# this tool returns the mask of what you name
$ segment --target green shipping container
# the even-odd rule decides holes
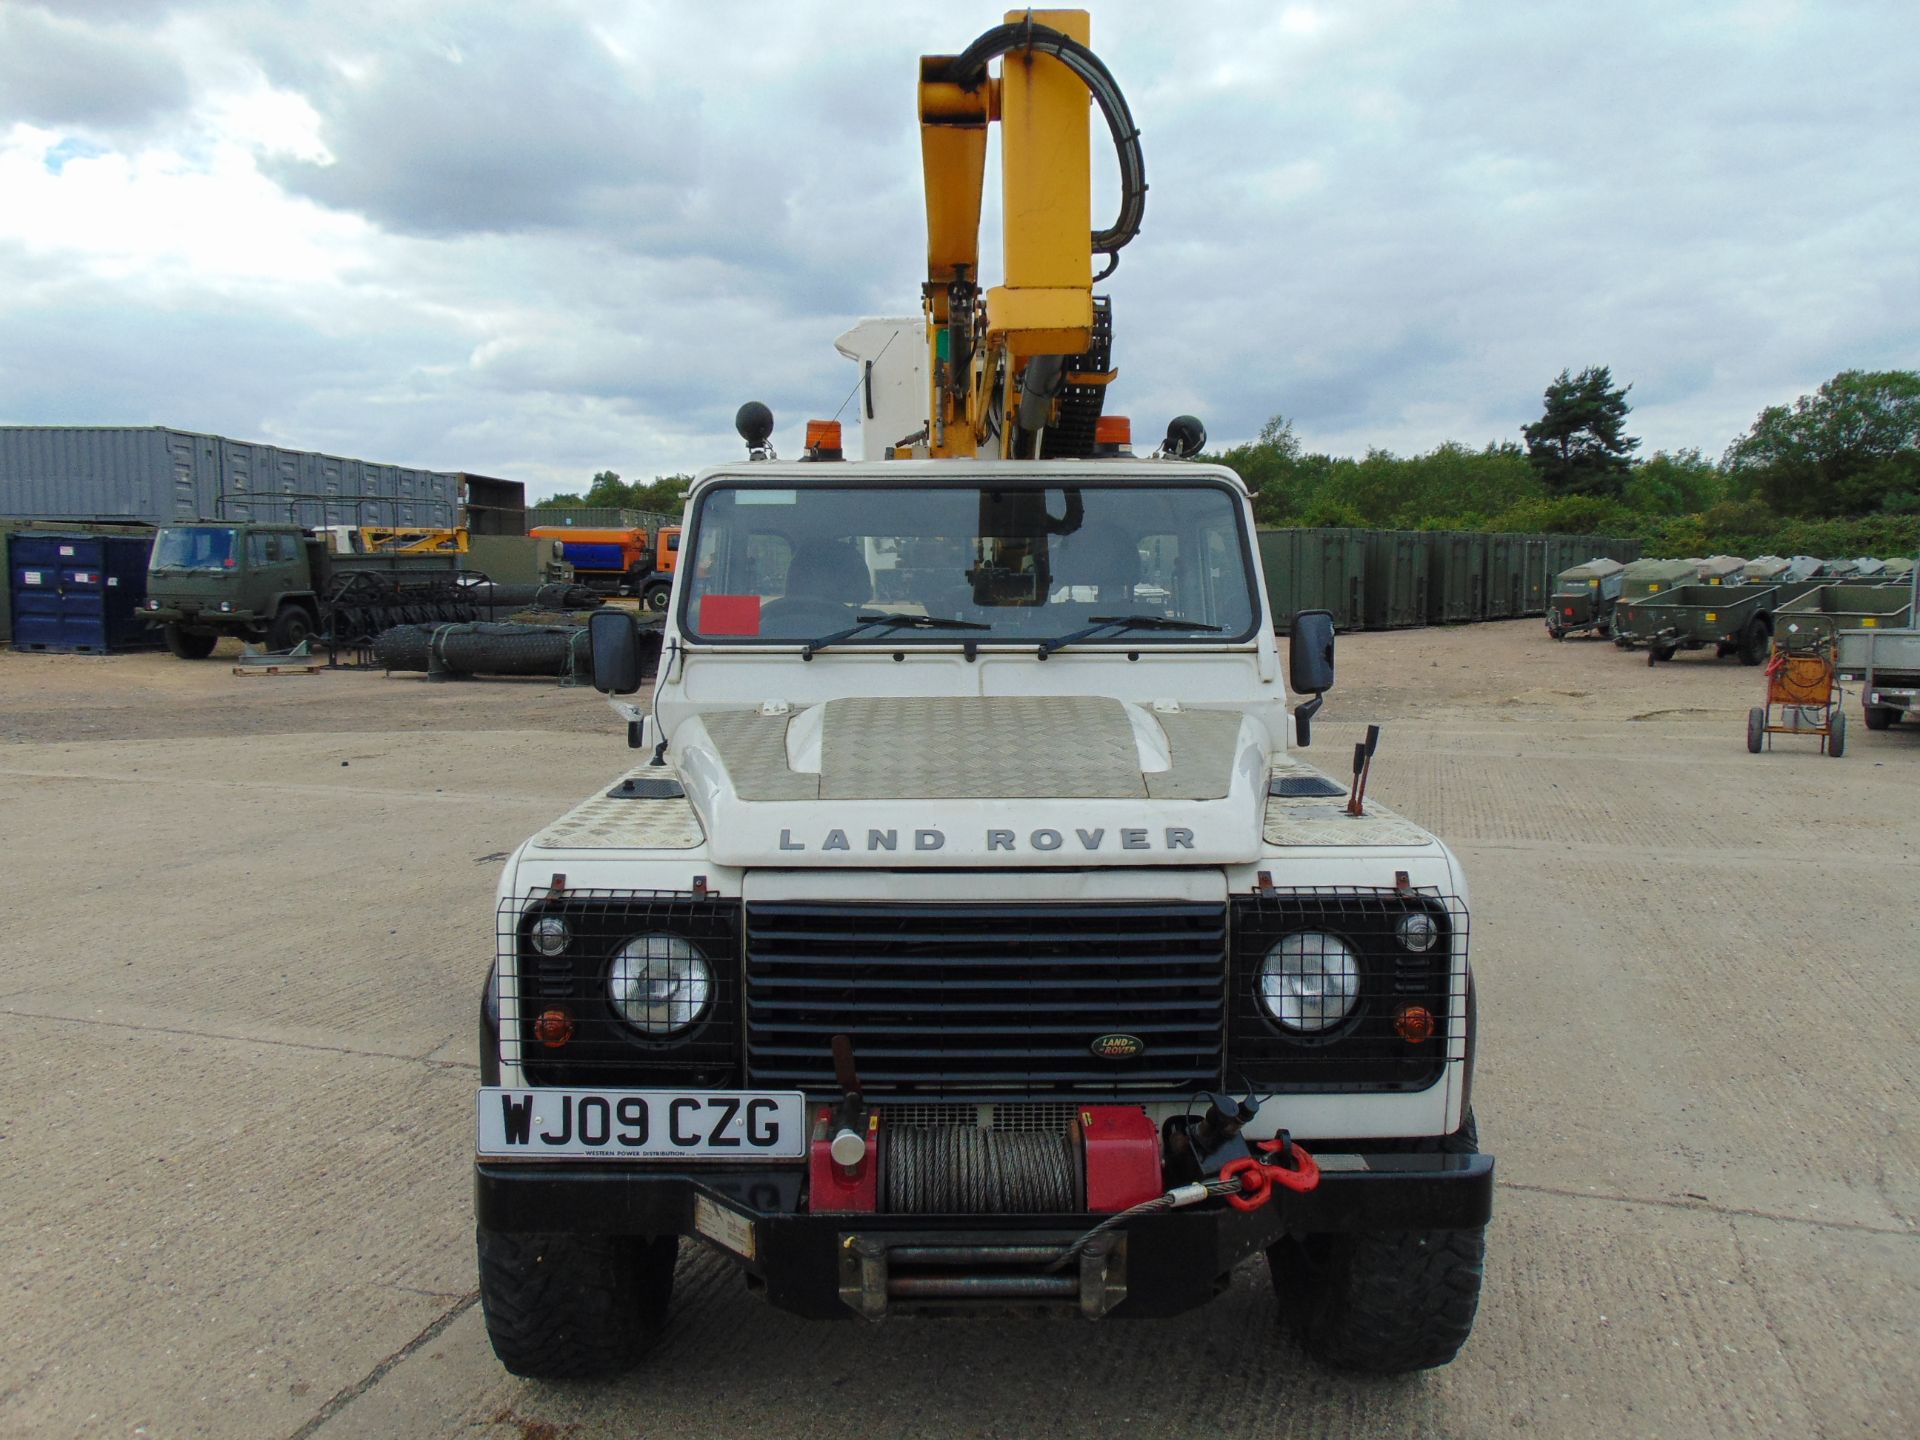
[[[1428,624],[1428,596],[1430,565],[1430,548],[1425,533],[1408,531],[1366,531],[1363,622],[1366,629],[1414,628]]]
[[[1325,609],[1333,613],[1336,631],[1358,630],[1363,624],[1365,531],[1341,528],[1311,529],[1263,529],[1258,535],[1260,553],[1276,631],[1289,633],[1293,616],[1302,610]]]
[[[1460,531],[1426,531],[1429,547],[1429,624],[1468,623],[1486,618],[1487,535]]]
[[[1534,534],[1516,535],[1517,605],[1515,615],[1533,617],[1544,615],[1553,579],[1561,570],[1549,568],[1549,536]]]
[[[1511,618],[1519,614],[1519,575],[1517,562],[1518,536],[1510,533],[1495,533],[1485,536],[1487,552],[1484,619],[1493,620]]]

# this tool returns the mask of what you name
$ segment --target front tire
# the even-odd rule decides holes
[[[1484,1273],[1485,1226],[1468,1229],[1392,1231],[1288,1237],[1267,1250],[1269,1267],[1283,1314],[1310,1357],[1335,1368],[1394,1375],[1438,1366],[1451,1362],[1472,1332]],[[1416,1143],[1414,1149],[1477,1154],[1477,1130],[1471,1114],[1459,1133],[1436,1141]]]
[[[670,582],[656,582],[645,589],[641,596],[641,607],[650,613],[661,614],[667,610],[670,596]]]
[[[677,1235],[651,1241],[630,1237],[509,1233],[483,1229],[476,1231],[481,1303],[490,1342],[503,1367],[517,1376],[540,1379],[602,1378],[628,1370],[664,1329],[678,1248]]]
[[[177,658],[188,660],[203,660],[211,655],[218,642],[218,636],[210,631],[190,630],[176,623],[171,623],[164,626],[163,636],[168,650]]]
[[[312,637],[315,627],[311,614],[302,605],[286,604],[278,611],[267,633],[267,646],[270,651],[281,652],[291,650]]]
[[[1827,754],[1835,758],[1844,756],[1847,724],[1845,714],[1836,706],[1831,714],[1830,727],[1827,743]]]

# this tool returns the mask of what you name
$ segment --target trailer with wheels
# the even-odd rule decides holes
[[[1868,730],[1883,731],[1904,720],[1920,720],[1920,624],[1920,584],[1915,584],[1911,561],[1888,562],[1888,570],[1906,576],[1906,588],[1882,584],[1882,604],[1895,595],[1904,595],[1907,603],[1904,617],[1883,612],[1856,617],[1863,622],[1855,628],[1836,628],[1837,667],[1842,680],[1860,685],[1864,724]]]
[[[1613,613],[1622,589],[1622,576],[1626,568],[1621,562],[1605,557],[1598,557],[1560,572],[1554,581],[1546,612],[1546,628],[1553,639],[1561,640],[1570,635],[1592,632],[1604,639],[1612,634]]]
[[[1767,658],[1772,641],[1776,613],[1793,588],[1770,585],[1697,584],[1683,586],[1616,606],[1615,637],[1628,648],[1645,647],[1650,665],[1670,660],[1678,653],[1712,647],[1717,658],[1736,656],[1746,665],[1759,665]]]

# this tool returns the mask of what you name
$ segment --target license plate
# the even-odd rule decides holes
[[[594,1157],[634,1160],[753,1160],[802,1158],[807,1150],[804,1096],[798,1092],[708,1092],[483,1088],[478,1094],[478,1153],[484,1156],[525,1159]]]

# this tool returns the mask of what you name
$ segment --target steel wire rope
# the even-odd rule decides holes
[[[1075,1154],[1065,1133],[992,1131],[970,1126],[899,1126],[888,1132],[884,1173],[885,1209],[896,1214],[1034,1214],[1076,1210]]]

